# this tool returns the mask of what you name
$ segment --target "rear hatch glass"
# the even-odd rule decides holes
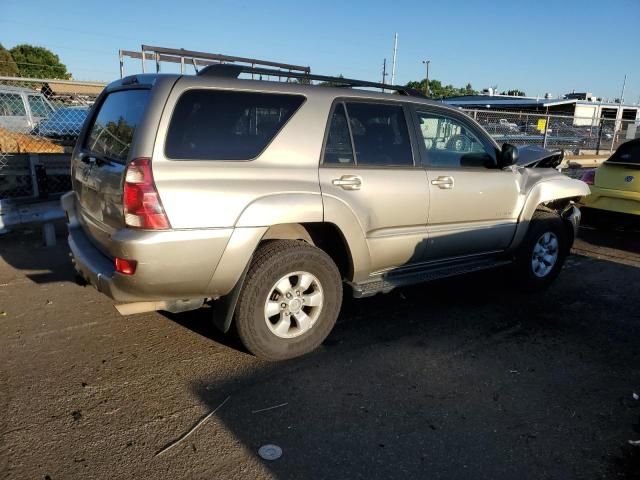
[[[125,163],[128,155],[136,128],[144,112],[149,96],[149,90],[131,90],[117,91],[109,94],[103,102],[97,115],[94,119],[84,145],[85,149],[92,154],[102,156],[109,160]]]
[[[72,164],[72,176],[74,188],[81,206],[85,227],[89,229],[92,237],[99,237],[124,226],[122,188],[126,165],[136,129],[143,117],[150,95],[150,89],[131,89],[115,91],[108,94],[98,108],[97,112],[92,118],[85,138],[82,144],[81,155],[77,155]]]

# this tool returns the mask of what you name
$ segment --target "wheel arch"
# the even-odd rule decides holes
[[[518,248],[525,236],[532,218],[536,210],[542,210],[553,211],[562,216],[563,212],[571,205],[580,198],[589,194],[589,188],[584,182],[566,177],[562,177],[540,182],[533,186],[526,198],[518,220],[518,223],[511,247],[511,251]],[[573,228],[570,228],[571,236],[573,240]]]

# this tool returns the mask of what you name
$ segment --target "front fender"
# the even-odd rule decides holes
[[[535,184],[528,193],[519,217],[518,224],[512,245],[513,249],[519,246],[525,235],[532,217],[538,206],[544,203],[556,200],[581,197],[589,195],[590,191],[588,185],[582,181],[563,176],[559,176],[551,179],[544,180]]]

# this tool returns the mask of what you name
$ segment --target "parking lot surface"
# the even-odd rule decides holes
[[[153,313],[121,318],[107,299],[93,289],[76,285],[62,234],[56,247],[42,247],[39,230],[13,232],[0,238],[0,468],[3,478],[53,479],[88,478],[310,478],[551,479],[640,478],[639,448],[627,443],[640,438],[640,402],[632,397],[640,388],[640,232],[602,231],[584,228],[566,267],[551,289],[541,293],[520,292],[501,271],[405,288],[364,300],[347,300],[336,328],[319,350],[300,359],[271,365],[257,360],[213,327],[207,310],[178,315]],[[272,461],[260,459],[257,449],[269,443],[282,447],[282,457]]]

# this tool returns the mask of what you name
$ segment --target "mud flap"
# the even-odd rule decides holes
[[[227,333],[231,325],[237,302],[245,280],[249,268],[251,264],[251,260],[249,260],[235,286],[226,296],[214,301],[212,306],[213,314],[213,322],[216,327],[224,333]]]

